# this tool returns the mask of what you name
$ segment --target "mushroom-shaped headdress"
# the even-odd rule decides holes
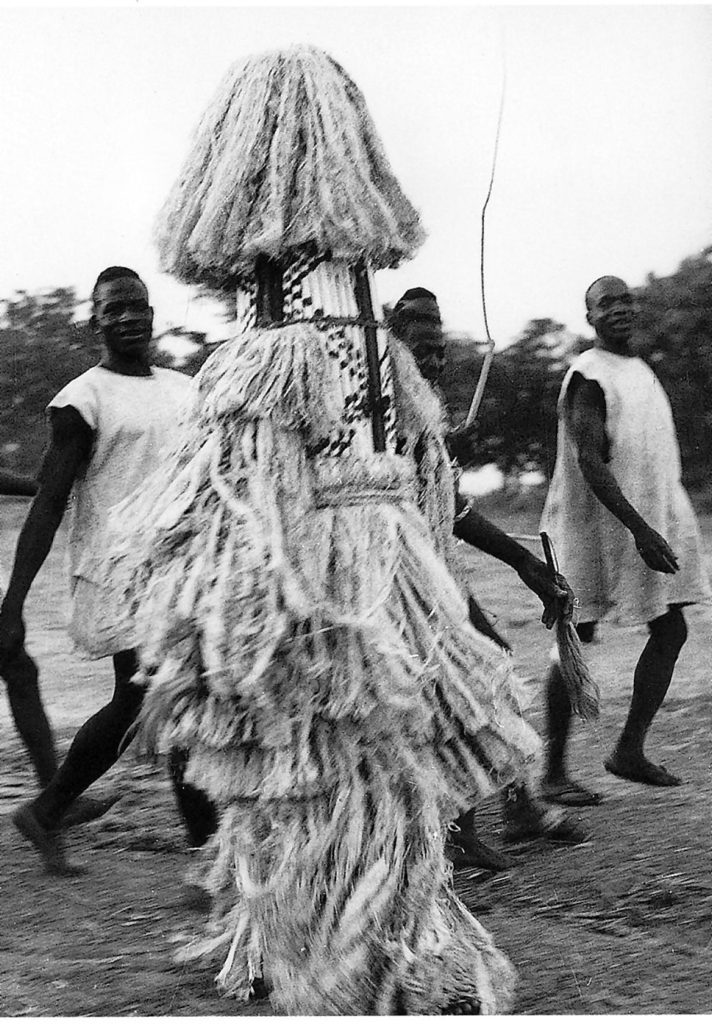
[[[394,176],[360,90],[333,58],[315,46],[299,45],[286,50],[253,56],[232,66],[203,117],[190,152],[159,217],[157,237],[163,268],[186,282],[230,287],[252,272],[257,258],[288,261],[305,252],[353,263],[363,260],[375,269],[395,266],[412,255],[424,238],[417,214]]]
[[[320,331],[339,369],[345,402],[345,427],[324,440],[324,452],[338,454],[355,445],[362,454],[395,450],[392,384],[387,342],[373,280],[373,270],[395,266],[412,255],[424,238],[417,213],[402,191],[392,171],[360,90],[328,54],[311,46],[302,45],[253,57],[232,67],[199,125],[192,149],[160,215],[157,232],[163,268],[186,282],[235,289],[238,330],[310,323]],[[299,343],[269,335],[258,346]]]

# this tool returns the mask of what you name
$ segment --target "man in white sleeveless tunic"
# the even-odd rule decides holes
[[[39,489],[19,537],[12,575],[0,613],[0,656],[10,656],[24,641],[23,606],[27,594],[50,549],[67,506],[70,510],[69,565],[72,605],[69,632],[78,650],[91,659],[112,656],[115,679],[113,698],[80,728],[65,760],[35,801],[20,808],[13,817],[17,827],[35,846],[51,874],[76,873],[66,859],[57,827],[72,803],[117,760],[126,734],[140,710],[143,690],[131,681],[136,670],[135,623],[99,582],[96,565],[105,548],[109,509],[142,483],[159,463],[162,449],[176,429],[183,406],[191,399],[191,379],[175,371],[150,365],[153,312],[143,280],[130,268],[111,267],[100,274],[93,291],[93,326],[106,349],[100,363],[69,383],[49,404],[51,441],[40,472]],[[182,812],[181,792],[176,792]]]
[[[556,464],[541,524],[554,540],[561,566],[580,601],[579,634],[584,641],[592,641],[596,623],[605,618],[623,625],[647,623],[650,635],[635,669],[633,693],[627,720],[605,767],[618,777],[654,786],[678,786],[682,780],[644,756],[644,743],[650,726],[668,691],[674,667],[687,635],[682,607],[710,599],[710,589],[703,565],[700,534],[695,515],[680,480],[680,455],[669,401],[652,370],[630,350],[634,318],[633,299],[624,281],[607,275],[594,281],[586,293],[587,319],[596,331],[595,347],[579,356],[570,368],[561,387]],[[601,797],[568,778],[564,760],[572,713],[557,663],[547,677],[548,745],[544,792],[552,802],[574,805],[598,803]]]

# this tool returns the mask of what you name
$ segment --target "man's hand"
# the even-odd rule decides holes
[[[479,430],[477,420],[469,425],[462,424],[446,435],[445,442],[451,459],[455,459],[462,468],[466,467],[475,461],[478,453],[478,440]]]
[[[537,594],[544,606],[542,621],[547,629],[552,629],[558,618],[563,617],[564,622],[570,622],[573,616],[575,596],[566,579],[559,573],[555,572],[539,559],[530,554],[517,568],[518,574],[527,587]]]
[[[634,533],[636,549],[648,567],[659,572],[673,574],[679,570],[679,564],[676,556],[664,538],[649,526],[645,525]]]
[[[24,645],[25,635],[24,622],[20,613],[15,614],[4,609],[0,611],[0,667],[14,660]]]

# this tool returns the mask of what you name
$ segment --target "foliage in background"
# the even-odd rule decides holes
[[[88,325],[88,303],[79,301],[73,289],[60,288],[38,293],[19,292],[3,303],[0,312],[0,461],[4,467],[31,473],[37,468],[46,439],[44,407],[64,384],[97,362],[101,351]],[[658,278],[651,274],[635,293],[640,309],[640,327],[636,339],[637,350],[652,366],[669,394],[678,430],[686,484],[696,490],[707,487],[712,436],[712,247],[683,261],[671,276]],[[592,341],[572,334],[563,325],[548,318],[531,319],[513,345],[496,352],[479,415],[480,447],[478,466],[494,462],[509,477],[534,468],[549,476],[553,467],[556,445],[556,399],[569,360]],[[441,383],[454,425],[467,414],[482,363],[484,347],[469,336],[448,334],[449,364]],[[216,345],[206,343],[204,335],[178,327],[157,338],[156,361],[194,375]],[[172,339],[194,343],[190,353],[177,362],[167,347]],[[230,310],[229,297],[215,296],[224,301],[227,316]]]
[[[679,437],[685,485],[696,491],[710,490],[709,474],[712,446],[712,247],[684,260],[672,275],[665,277],[648,276],[644,285],[634,290],[639,309],[639,322],[634,350],[654,368],[670,399]],[[536,468],[549,477],[553,468],[556,449],[556,399],[569,360],[592,344],[592,339],[575,336],[551,319],[532,320],[512,346],[496,352],[480,412],[480,465],[494,462],[507,476]],[[466,415],[482,362],[483,349],[470,339],[450,336],[451,364],[442,384],[456,423]]]
[[[86,320],[76,320],[80,305],[72,288],[60,288],[49,291],[36,293],[19,292],[4,302],[0,322],[0,455],[4,468],[33,473],[38,466],[46,441],[44,410],[49,401],[65,384],[97,362],[99,357],[99,348]]]
[[[495,353],[478,416],[480,445],[477,465],[495,464],[507,477],[531,470],[547,470],[555,452],[556,434],[556,401],[570,353],[581,350],[584,341],[569,334],[563,325],[548,318],[531,320],[520,336],[512,345]],[[454,424],[460,422],[467,414],[483,361],[484,349],[470,340],[451,336],[448,340],[449,365],[442,379],[442,385]]]
[[[32,474],[38,469],[47,440],[45,409],[49,401],[65,384],[97,363],[101,355],[101,347],[89,325],[89,304],[78,299],[72,288],[59,288],[35,293],[19,292],[3,302],[0,312],[0,463],[5,468]],[[178,331],[191,337],[199,346],[180,369],[194,373],[208,355],[211,347],[200,344],[201,335]],[[157,347],[155,361],[160,365],[175,365],[171,355]]]
[[[641,306],[637,348],[640,355],[648,361],[663,384],[671,402],[681,448],[685,483],[692,489],[710,489],[709,475],[712,452],[712,246],[700,253],[683,260],[676,272],[666,278],[648,275],[645,285],[634,292]]]

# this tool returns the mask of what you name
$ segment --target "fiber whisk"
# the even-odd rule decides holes
[[[583,720],[593,720],[599,716],[599,687],[591,675],[582,653],[581,643],[573,623],[561,614],[556,619],[556,635],[560,668],[567,690],[573,712]],[[559,571],[557,560],[551,540],[546,532],[540,532],[541,539],[547,564],[555,573]]]

